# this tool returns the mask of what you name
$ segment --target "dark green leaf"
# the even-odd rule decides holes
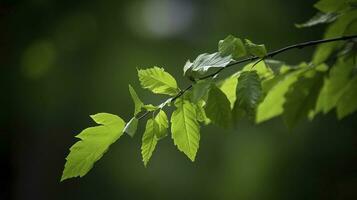
[[[231,123],[231,112],[230,103],[226,96],[217,86],[213,85],[212,86],[209,92],[207,103],[205,107],[205,111],[207,116],[212,122],[213,123],[219,125],[223,127],[229,127]]]
[[[212,82],[212,80],[208,79],[204,80],[200,80],[193,85],[191,99],[193,103],[196,103],[204,97],[207,93],[211,86]]]
[[[246,115],[250,119],[254,119],[256,108],[261,100],[262,96],[262,91],[260,79],[256,71],[245,71],[239,76],[236,94],[237,98],[237,99],[234,105],[233,111],[235,119],[239,119],[242,117]]]
[[[254,44],[254,43],[247,39],[245,39],[245,42],[246,48],[249,54],[254,55],[252,56],[257,56],[261,58],[262,58],[267,55],[267,51],[265,47],[265,45],[261,44],[257,45],[259,44]]]
[[[246,55],[247,54],[246,51],[245,47],[241,39],[235,37],[231,35],[228,35],[224,40],[220,40],[218,44],[218,49],[222,57],[223,56],[227,56],[231,55],[233,59],[237,59],[242,57]]]

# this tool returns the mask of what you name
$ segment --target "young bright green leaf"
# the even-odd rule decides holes
[[[129,84],[129,91],[131,96],[134,103],[135,108],[134,115],[135,117],[139,112],[140,114],[141,109],[144,104],[143,103],[138,96],[133,87]]]
[[[224,93],[216,86],[212,85],[211,89],[210,89],[208,97],[206,106],[205,107],[205,111],[207,116],[212,122],[213,123],[223,127],[229,127],[231,123],[231,112],[230,103],[228,99]]]
[[[310,70],[312,71],[308,71],[302,76],[294,83],[290,87],[285,96],[286,101],[283,106],[284,110],[282,115],[285,122],[289,128],[293,128],[300,120],[307,117],[310,111],[314,109],[316,105],[316,101],[320,90],[323,83],[323,77],[322,73]]]
[[[268,120],[279,115],[283,112],[283,105],[285,102],[285,94],[288,90],[291,84],[292,84],[297,80],[298,76],[301,72],[301,70],[298,70],[293,72],[282,75],[280,75],[284,77],[283,78],[279,77],[279,76],[275,78],[279,79],[279,80],[268,92],[266,96],[263,100],[259,105],[257,109],[256,116],[256,123],[260,123],[264,121]]]
[[[78,135],[76,137],[82,140],[77,142],[70,148],[70,152],[66,159],[67,160],[65,166],[62,176],[61,181],[70,178],[79,176],[82,177],[91,169],[96,161],[99,160],[108,149],[108,147],[118,139],[123,134],[123,130],[125,123],[121,118],[115,115],[110,114],[106,113],[99,113],[95,115],[91,115],[91,118],[100,126],[91,127],[84,130]]]
[[[357,110],[357,77],[354,77],[353,79],[349,81],[349,82],[344,89],[344,93],[343,94],[339,100],[337,106],[337,115],[339,119],[341,119],[354,112]]]
[[[188,61],[185,66],[184,68],[184,72],[187,76],[188,73],[193,75],[194,76],[197,72],[200,76],[201,75],[205,74],[209,69],[214,68],[221,68],[226,66],[232,61],[232,57],[230,55],[228,56],[222,56],[217,52],[212,54],[207,54],[207,53],[199,55],[192,63]]]
[[[134,117],[125,125],[124,130],[124,132],[131,136],[132,137],[134,136],[137,130],[138,123],[138,119],[135,117]]]
[[[177,108],[172,114],[171,119],[171,128],[172,136],[174,143],[178,148],[181,151],[186,154],[191,161],[194,161],[199,145],[200,135],[199,130],[200,128],[197,119],[196,108],[193,104],[186,100],[179,99],[174,103]]]
[[[148,89],[154,93],[161,94],[165,94],[173,96],[177,94],[179,91],[176,81],[169,73],[165,72],[163,68],[155,67],[151,68],[150,68],[143,70],[138,70],[138,74],[140,82],[143,88],[144,88]]]
[[[347,1],[345,0],[320,0],[313,6],[323,12],[327,13],[330,12],[336,12],[341,10],[347,8]]]
[[[219,87],[221,91],[225,94],[228,99],[230,103],[230,106],[232,109],[236,100],[236,90],[238,82],[238,76],[235,74],[225,79],[220,83],[219,82]]]
[[[208,92],[211,86],[212,82],[212,80],[208,79],[204,80],[200,80],[196,83],[193,85],[191,99],[193,103],[196,103],[204,97]]]
[[[157,131],[155,132],[157,139],[161,139],[165,137],[167,134],[167,130],[169,126],[168,121],[168,119],[166,113],[162,110],[161,109],[157,115],[156,114],[155,121],[158,127]]]
[[[351,59],[347,62],[346,62],[341,59],[339,59],[337,63],[332,67],[329,73],[329,77],[325,79],[323,88],[322,89],[319,95],[316,108],[316,114],[321,111],[325,112],[326,113],[333,109],[337,104],[339,100],[343,95],[343,91],[342,88],[343,88],[348,84],[353,68],[353,60]]]
[[[154,119],[149,119],[147,122],[145,131],[142,138],[142,144],[141,148],[142,158],[145,166],[147,166],[147,164],[152,155],[152,154],[155,149],[157,142],[156,133],[157,133],[159,128],[158,125]]]
[[[218,44],[218,49],[221,56],[227,56],[231,55],[233,59],[238,59],[246,55],[247,53],[244,45],[241,39],[235,37],[231,35],[228,35],[224,40],[220,40]]]
[[[305,22],[300,24],[296,24],[294,25],[298,28],[303,28],[315,26],[321,24],[331,23],[332,22],[336,20],[339,15],[336,13],[327,13],[317,12],[312,18]]]
[[[237,88],[236,93],[237,98],[235,103],[234,106],[233,111],[235,119],[240,119],[242,116],[247,115],[249,119],[254,119],[256,110],[256,108],[260,102],[262,98],[262,91],[260,79],[256,71],[245,71],[239,76]]]
[[[258,57],[262,58],[267,55],[267,51],[265,47],[266,46],[262,44],[256,45],[258,44],[255,44],[249,40],[247,39],[245,39],[245,45],[248,52],[250,54],[254,56],[258,56]]]
[[[324,39],[327,39],[344,35],[346,29],[353,21],[357,20],[357,10],[353,10],[345,13],[338,18],[335,22],[330,25],[324,35]],[[343,43],[343,42],[339,41],[341,42],[336,42],[326,43],[319,45],[314,53],[313,58],[313,63],[318,64],[320,64],[328,59],[332,53],[340,47]],[[357,30],[355,30],[350,34],[356,34]]]

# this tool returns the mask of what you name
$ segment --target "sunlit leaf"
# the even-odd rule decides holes
[[[228,56],[222,56],[217,52],[212,54],[207,54],[207,53],[199,55],[193,62],[187,62],[184,68],[184,73],[186,74],[189,72],[195,74],[193,73],[197,73],[200,75],[205,74],[209,69],[216,68],[221,68],[226,66],[232,61],[232,57],[230,55]]]
[[[357,10],[353,11],[347,12],[339,17],[335,22],[330,25],[324,35],[324,39],[329,39],[334,37],[338,37],[343,36],[349,24],[356,20],[357,20]],[[321,44],[317,47],[316,51],[314,52],[313,61],[316,64],[320,64],[330,57],[333,52],[340,48],[343,43],[344,42],[341,41],[337,42],[333,42]],[[357,30],[353,30],[355,31],[351,33],[357,34]]]
[[[167,130],[169,126],[168,119],[166,113],[162,110],[161,109],[157,115],[156,114],[155,121],[158,127],[157,131],[155,132],[157,139],[161,139],[165,137],[167,134]]]
[[[339,100],[337,106],[337,115],[339,119],[341,119],[354,112],[357,111],[357,78],[356,76],[352,79],[351,79],[343,90],[344,91],[343,94]]]
[[[181,151],[186,154],[191,161],[195,161],[196,154],[199,147],[200,134],[199,131],[200,128],[197,119],[196,109],[193,104],[186,100],[179,99],[175,102],[176,110],[172,113],[171,120],[171,128],[172,136],[174,143],[178,148]]]
[[[333,109],[337,104],[337,103],[343,94],[343,92],[342,88],[344,88],[348,83],[349,82],[353,67],[354,67],[352,58],[347,63],[340,59],[331,69],[329,73],[329,77],[325,79],[323,88],[322,89],[319,95],[316,108],[316,113],[322,111],[326,113]]]
[[[91,169],[96,161],[99,160],[108,149],[110,145],[116,141],[123,133],[125,122],[118,116],[106,113],[99,113],[95,115],[91,115],[91,118],[100,126],[91,127],[84,130],[78,135],[76,137],[82,140],[77,142],[70,148],[70,152],[66,159],[67,160],[65,166],[62,176],[61,181],[70,178],[74,177],[83,176]]]
[[[315,70],[311,70],[306,72],[295,82],[290,86],[285,96],[285,102],[283,106],[284,111],[283,112],[283,118],[288,127],[292,128],[301,120],[307,117],[310,111],[315,108],[316,102],[318,95],[323,83],[323,74],[319,72],[313,71]]]
[[[347,1],[345,0],[321,0],[314,4],[314,8],[315,7],[321,11],[326,13],[330,12],[334,12],[347,8]]]
[[[153,152],[155,149],[157,143],[156,132],[158,132],[159,127],[158,126],[158,125],[154,119],[149,119],[147,122],[145,131],[142,137],[142,141],[141,152],[143,161],[145,166],[147,166],[147,164],[151,157]]]
[[[256,123],[260,123],[282,114],[283,110],[283,105],[285,102],[285,95],[289,88],[291,84],[292,84],[297,80],[298,76],[301,72],[301,70],[297,70],[297,71],[289,73],[283,75],[283,77],[277,77],[278,81],[267,93],[266,97],[263,100],[259,105],[257,109],[256,119]]]
[[[130,84],[129,87],[129,91],[131,96],[134,103],[135,108],[134,115],[134,116],[138,114],[138,112],[139,114],[141,110],[143,105],[144,105],[143,103],[138,96],[134,89]]]
[[[236,89],[238,82],[238,78],[236,74],[224,79],[220,84],[219,82],[219,87],[222,92],[226,95],[230,103],[232,109],[236,100]]]
[[[163,68],[155,67],[151,68],[150,68],[143,70],[138,70],[138,74],[140,82],[142,87],[148,89],[154,93],[161,94],[165,94],[173,96],[177,94],[179,91],[176,81],[169,73],[165,72]]]

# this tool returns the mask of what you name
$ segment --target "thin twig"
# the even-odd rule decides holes
[[[327,39],[323,39],[319,40],[311,41],[295,44],[281,48],[277,50],[270,52],[265,56],[263,58],[256,56],[249,57],[241,60],[231,62],[226,66],[223,68],[218,69],[217,71],[213,73],[200,78],[198,79],[202,80],[206,79],[211,78],[217,75],[222,71],[227,68],[243,63],[255,61],[255,60],[260,59],[253,66],[260,62],[261,61],[267,58],[271,58],[280,53],[293,49],[301,49],[305,47],[311,46],[315,46],[316,45],[330,42],[347,40],[356,39],[357,35],[353,35],[349,36],[344,36],[335,38]],[[173,102],[180,97],[186,92],[192,88],[194,84],[191,84],[183,90],[180,91],[176,96],[172,97],[170,102]],[[139,119],[139,120],[143,118],[153,111],[147,111],[137,119]],[[165,100],[168,101],[169,99]]]

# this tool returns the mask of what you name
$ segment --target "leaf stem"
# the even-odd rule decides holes
[[[327,43],[331,42],[349,40],[356,39],[357,35],[351,35],[349,36],[345,36],[327,39],[323,39],[311,41],[304,42],[291,45],[284,47],[268,53],[265,57],[261,58],[257,56],[248,57],[241,60],[234,61],[230,63],[225,67],[219,69],[215,72],[213,73],[200,78],[200,80],[211,78],[217,75],[222,71],[227,68],[243,63],[255,61],[255,60],[259,59],[260,60],[256,63],[254,65],[263,60],[267,58],[271,58],[279,54],[292,49],[301,49],[305,47],[318,45],[319,44]],[[170,102],[173,102],[180,97],[186,92],[192,88],[194,84],[191,84],[183,90],[182,90],[175,96],[170,98]],[[137,119],[139,120],[143,118],[153,111],[147,111]],[[165,100],[168,101],[169,99]]]

